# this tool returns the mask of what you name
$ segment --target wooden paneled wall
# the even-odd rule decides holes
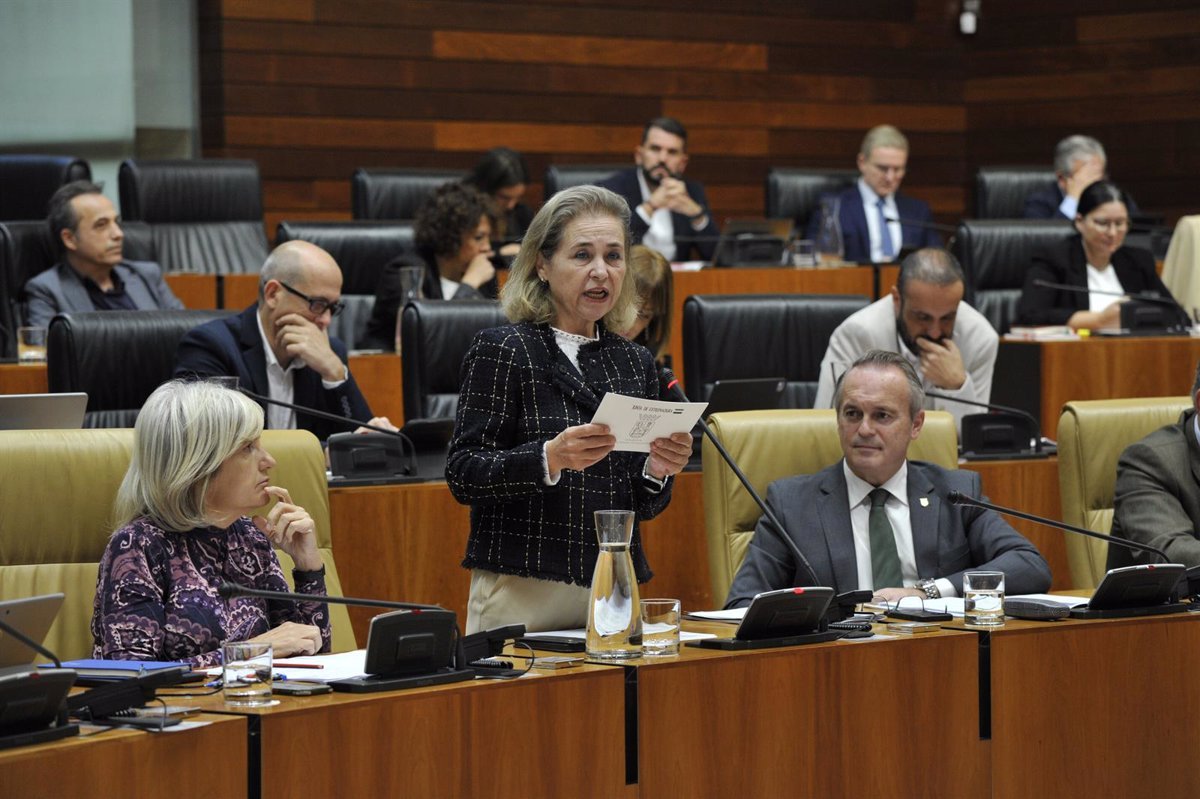
[[[971,210],[974,169],[984,163],[1048,163],[1055,140],[1072,131],[1092,132],[1108,145],[1114,177],[1129,186],[1144,207],[1176,215],[1200,205],[1197,186],[1200,132],[1200,19],[1195,0],[984,0],[979,34],[968,39],[957,34],[958,0],[763,0],[751,4],[722,0],[492,0],[201,0],[202,138],[205,156],[254,158],[263,172],[269,233],[278,219],[349,218],[349,175],[358,166],[418,166],[468,169],[488,147],[504,144],[524,151],[534,176],[529,201],[541,200],[541,174],[550,162],[630,162],[645,120],[662,113],[679,117],[690,129],[691,176],[705,182],[717,217],[762,214],[764,178],[769,165],[851,167],[864,129],[881,122],[895,123],[909,134],[912,150],[905,191],[929,201],[939,219],[950,223]]]
[[[1200,2],[1194,0],[985,0],[980,33],[965,51],[968,168],[973,172],[981,164],[1049,162],[1056,141],[1074,132],[1096,136],[1106,146],[1111,177],[1133,194],[1142,208],[1162,213],[1173,223],[1179,215],[1200,212]]]
[[[690,176],[704,182],[717,217],[763,214],[764,177],[771,164],[851,168],[865,128],[885,121],[899,125],[910,135],[913,151],[906,188],[951,220],[964,208],[966,119],[957,51],[946,3],[897,0],[768,0],[749,4],[716,0],[529,0],[522,2],[371,0],[212,0],[201,4],[203,152],[207,157],[253,157],[263,170],[269,231],[278,218],[349,218],[349,176],[357,166],[470,167],[489,146],[508,145],[524,152],[534,176],[529,200],[540,203],[542,174],[550,162],[630,163],[645,121],[660,114],[677,116],[689,127]]]

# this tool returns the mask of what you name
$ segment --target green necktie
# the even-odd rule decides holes
[[[877,488],[870,493],[871,505],[869,516],[869,533],[873,580],[873,587],[876,591],[881,588],[902,586],[902,573],[896,546],[894,532],[886,513],[885,506],[888,493],[884,488]]]

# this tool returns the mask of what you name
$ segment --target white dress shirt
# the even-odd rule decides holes
[[[674,227],[670,210],[666,208],[659,208],[651,215],[647,214],[641,203],[634,211],[650,226],[642,239],[642,244],[661,253],[669,261],[674,261],[677,249],[674,239]],[[639,166],[637,170],[637,176],[643,203],[648,201],[652,193]]]
[[[1079,201],[1078,198],[1068,195],[1064,195],[1063,199],[1058,207],[1061,214],[1066,218],[1070,220],[1074,219],[1076,215]]]
[[[884,507],[894,534],[904,587],[914,587],[917,580],[934,575],[918,575],[916,564],[907,491],[907,460],[897,472],[879,487],[889,492]],[[843,470],[847,484],[851,523],[853,531],[859,589],[871,590],[893,586],[874,586],[869,526],[869,516],[871,507],[870,494],[876,487],[857,476],[843,458]],[[936,584],[943,597],[956,597],[956,591],[948,579],[938,578]]]
[[[265,332],[260,313],[255,315],[264,348],[269,391],[268,395],[271,399],[294,404],[294,372],[307,366],[301,357],[293,358],[286,368],[279,363]],[[267,429],[296,429],[296,413],[291,409],[269,403],[266,412]],[[345,369],[346,378],[336,381],[321,380],[323,387],[328,390],[336,389],[348,379],[348,369]]]
[[[1094,292],[1113,292],[1124,295],[1125,291],[1114,269],[1110,264],[1098,269],[1089,263],[1086,267],[1087,277],[1087,288]],[[1093,312],[1100,312],[1120,298],[1111,294],[1091,293],[1089,297],[1089,310]]]
[[[877,203],[880,198],[861,177],[858,181],[858,188],[862,200],[869,233],[871,261],[875,263],[895,261],[898,257],[901,249],[903,232],[899,219],[899,212],[893,195],[884,196],[884,216],[895,221],[887,224],[893,246],[893,255],[889,257],[883,254],[881,235],[881,228]]]

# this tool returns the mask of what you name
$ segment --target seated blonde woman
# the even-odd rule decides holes
[[[112,535],[100,563],[92,623],[95,657],[107,659],[185,661],[198,668],[219,664],[223,641],[270,641],[277,657],[313,654],[330,648],[329,622],[325,604],[240,598],[224,600],[217,589],[224,581],[274,591],[288,591],[273,543],[293,558],[296,592],[325,596],[324,568],[316,544],[314,519],[293,502],[284,488],[271,485],[268,472],[276,462],[261,446],[262,408],[242,394],[210,383],[173,381],[160,386],[145,403],[136,423],[133,457],[116,499],[117,531]],[[248,515],[272,499],[278,500],[265,517]]]
[[[636,299],[637,315],[633,325],[623,334],[628,338],[644,346],[651,351],[657,362],[669,366],[669,351],[673,309],[673,275],[670,264],[661,253],[643,245],[634,245],[630,250],[628,261],[629,273],[633,280]]]

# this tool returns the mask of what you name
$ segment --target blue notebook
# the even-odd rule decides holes
[[[100,659],[78,659],[62,662],[63,668],[74,669],[80,677],[115,680],[126,679],[169,669],[182,669],[190,672],[190,664],[183,662],[106,660]],[[39,668],[55,668],[54,664],[40,664]]]

